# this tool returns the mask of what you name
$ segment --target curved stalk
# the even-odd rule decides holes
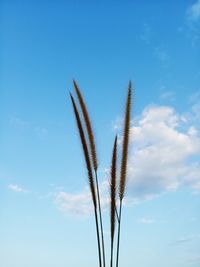
[[[103,225],[102,219],[101,206],[100,197],[99,190],[98,179],[97,170],[95,170],[96,187],[97,191],[97,198],[99,213],[100,224],[101,232],[101,239],[102,245],[103,261],[103,265],[104,267],[106,266],[105,263],[105,251],[104,240]]]
[[[117,254],[116,258],[117,256],[116,261],[116,267],[118,267],[119,257],[119,251],[120,237],[121,223],[121,215],[122,205],[122,201],[120,201],[119,217],[118,229],[118,233],[117,246]]]
[[[110,263],[110,267],[113,267],[113,242],[111,242],[111,256]]]
[[[98,248],[99,262],[99,266],[102,267],[101,253],[100,240],[99,228],[98,221],[97,211],[95,207],[94,214],[95,212],[95,216],[96,230],[97,236]]]
[[[92,169],[91,165],[90,158],[84,132],[82,124],[76,104],[72,95],[70,94],[71,99],[74,111],[75,116],[80,137],[84,156],[87,170],[88,174],[88,180],[90,188],[93,203],[95,218],[96,225],[97,241],[98,245],[99,263],[99,267],[102,267],[101,254],[100,238],[98,221],[97,206],[96,195],[94,182]]]

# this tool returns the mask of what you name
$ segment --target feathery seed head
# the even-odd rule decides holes
[[[76,118],[77,126],[78,128],[81,141],[84,154],[86,164],[88,175],[88,179],[92,196],[93,203],[95,210],[96,208],[96,196],[94,182],[92,170],[89,154],[86,141],[85,136],[82,125],[80,118],[79,113],[77,108],[73,97],[71,93],[70,94],[70,95],[74,111],[75,116]]]
[[[120,202],[123,199],[125,190],[126,182],[127,163],[128,155],[129,136],[130,129],[130,125],[131,107],[131,101],[132,87],[131,82],[129,82],[128,93],[127,98],[125,115],[124,122],[123,144],[122,151],[121,167],[120,178],[120,185],[119,192]]]
[[[79,88],[75,80],[73,80],[74,88],[76,92],[79,102],[83,115],[87,131],[89,141],[90,149],[92,160],[94,170],[97,171],[98,166],[97,159],[95,143],[94,136],[91,124],[90,118],[88,113],[87,108],[81,93]]]

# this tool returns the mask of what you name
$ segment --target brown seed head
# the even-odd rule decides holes
[[[92,196],[93,204],[96,210],[96,196],[94,182],[92,171],[89,154],[85,137],[82,125],[78,111],[73,97],[70,92],[70,95],[75,115],[78,128],[81,141],[84,154],[87,170],[88,174],[88,178],[90,189]]]
[[[91,153],[94,170],[96,171],[98,167],[96,152],[95,142],[94,139],[94,135],[93,133],[91,124],[89,116],[86,105],[83,98],[79,88],[75,80],[73,81],[74,87],[74,88],[76,92],[80,105],[83,115],[87,131],[90,147],[90,151]]]
[[[131,103],[131,99],[132,87],[131,82],[129,82],[128,93],[127,98],[125,115],[124,122],[123,144],[122,151],[121,167],[120,178],[120,182],[119,195],[121,202],[123,198],[125,190],[126,182],[127,163],[128,153],[129,138],[130,126]]]

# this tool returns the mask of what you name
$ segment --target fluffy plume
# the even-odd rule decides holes
[[[77,84],[75,80],[73,82],[76,93],[78,98],[83,115],[84,118],[87,131],[89,140],[90,148],[92,159],[94,170],[96,171],[98,167],[96,152],[95,142],[90,120],[89,115],[87,110],[86,105],[84,101],[81,93]]]
[[[81,141],[83,149],[86,165],[88,173],[88,178],[93,201],[95,218],[96,227],[97,239],[98,247],[99,263],[99,267],[102,267],[101,257],[101,253],[100,238],[98,220],[97,207],[96,194],[93,177],[92,168],[91,166],[89,154],[85,137],[82,125],[78,111],[74,100],[72,95],[70,94],[71,99],[75,115],[78,128]]]
[[[91,192],[94,206],[96,209],[96,196],[94,182],[92,171],[89,154],[85,137],[82,125],[78,111],[73,97],[70,93],[70,95],[71,99],[77,124],[81,141],[84,154],[86,165],[88,173],[88,178]]]
[[[131,99],[132,87],[131,82],[129,82],[128,93],[126,105],[125,117],[124,122],[124,128],[123,141],[122,154],[121,165],[120,182],[119,195],[120,201],[119,214],[119,218],[118,223],[119,221],[118,230],[117,247],[116,266],[117,267],[118,267],[119,259],[119,249],[120,239],[121,223],[121,219],[122,203],[124,195],[126,183],[126,177],[127,161],[128,155],[129,135],[130,127]]]
[[[103,225],[101,211],[101,207],[98,182],[97,172],[98,166],[96,152],[95,142],[91,124],[90,119],[85,102],[84,101],[81,93],[75,80],[73,82],[74,86],[82,112],[84,119],[87,131],[89,142],[91,158],[92,159],[93,167],[95,171],[96,185],[97,197],[98,207],[99,209],[100,225],[101,232],[102,242],[103,262],[103,266],[105,267],[105,253],[104,244],[103,229]]]
[[[126,105],[126,109],[124,123],[123,143],[122,154],[121,164],[120,183],[119,193],[120,201],[123,199],[125,190],[126,182],[126,173],[127,165],[128,151],[129,137],[130,125],[131,103],[131,99],[132,87],[131,82],[129,82],[128,93]]]

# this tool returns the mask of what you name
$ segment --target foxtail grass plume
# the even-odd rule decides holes
[[[83,117],[85,126],[84,130],[83,128],[79,113],[76,104],[72,95],[70,94],[76,120],[81,141],[88,174],[88,178],[94,209],[96,228],[97,239],[99,258],[99,267],[104,267],[105,267],[105,257],[106,259],[104,244],[104,236],[102,218],[100,196],[99,192],[98,177],[98,166],[95,143],[94,137],[88,112],[84,101],[79,88],[78,87],[74,79],[73,83]],[[117,135],[115,138],[112,154],[111,168],[110,173],[110,230],[111,244],[110,267],[114,266],[113,260],[115,237],[116,217],[118,224],[117,232],[116,257],[116,267],[118,267],[119,261],[120,229],[121,231],[122,205],[123,199],[125,194],[126,184],[128,153],[129,141],[130,129],[131,107],[131,103],[132,87],[131,82],[129,82],[127,99],[126,104],[124,122],[123,138],[121,162],[120,177],[119,182],[119,212],[116,202],[116,194],[117,190],[116,187],[117,159]],[[101,238],[101,245],[100,242],[100,237],[99,224],[100,222]],[[84,131],[85,127],[87,133],[86,138]],[[102,258],[103,260],[103,266],[102,265]]]
[[[85,159],[87,169],[88,173],[88,179],[93,202],[95,218],[96,227],[97,239],[98,246],[99,262],[99,267],[102,267],[101,254],[100,238],[99,227],[98,219],[97,208],[96,194],[94,182],[92,169],[90,161],[90,158],[85,137],[82,125],[78,111],[74,99],[70,92],[70,95],[75,115],[78,128],[81,141]]]
[[[70,94],[71,99],[74,111],[75,116],[76,118],[77,126],[78,128],[81,141],[84,154],[86,165],[88,173],[88,179],[92,196],[93,202],[94,207],[96,208],[97,204],[96,200],[96,196],[94,182],[92,171],[89,154],[86,141],[85,136],[82,125],[78,111],[78,110],[75,103],[73,96]]]
[[[130,126],[131,106],[131,99],[132,87],[131,82],[129,82],[127,99],[126,104],[126,108],[124,122],[123,142],[122,151],[121,167],[120,176],[119,195],[120,202],[119,213],[118,228],[117,247],[116,266],[117,267],[118,267],[119,261],[119,250],[120,238],[121,224],[122,204],[124,196],[126,183],[127,162],[128,156],[129,135],[130,130]]]
[[[130,126],[131,107],[131,97],[132,89],[131,80],[129,83],[127,100],[126,105],[126,109],[124,123],[123,142],[122,153],[121,166],[120,181],[119,196],[120,200],[122,200],[124,196],[125,189],[126,183],[127,163],[128,153],[129,138]]]
[[[96,171],[98,167],[97,159],[96,150],[95,144],[94,137],[90,120],[86,105],[83,98],[79,88],[75,80],[73,81],[74,87],[74,88],[76,92],[80,105],[83,115],[84,118],[87,131],[89,140],[90,148],[92,159],[94,170]]]
[[[96,151],[94,136],[92,128],[88,111],[85,103],[79,88],[75,80],[73,82],[75,91],[78,98],[79,103],[81,108],[87,131],[89,142],[91,158],[92,159],[93,167],[95,172],[96,186],[97,196],[99,215],[100,220],[101,236],[102,244],[103,262],[103,266],[105,267],[105,252],[104,241],[103,226],[101,208],[100,195],[99,191],[99,187],[97,171],[98,167]]]

